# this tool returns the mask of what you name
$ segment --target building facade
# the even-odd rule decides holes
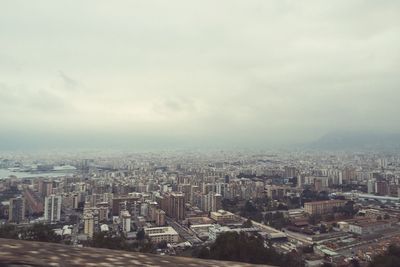
[[[45,197],[44,214],[44,219],[49,222],[57,222],[61,220],[61,212],[62,196],[56,195],[52,195]]]
[[[320,201],[308,202],[304,204],[304,208],[307,213],[311,215],[314,215],[319,214],[317,215],[325,214],[331,212],[332,212],[335,207],[341,207],[345,205],[346,201],[342,200],[328,200],[324,201]]]

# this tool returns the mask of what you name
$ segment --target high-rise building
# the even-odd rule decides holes
[[[221,195],[224,196],[226,191],[227,184],[225,183],[217,183],[216,186],[216,193]]]
[[[51,195],[53,192],[53,183],[52,181],[44,180],[39,180],[38,189],[39,194],[43,197],[45,197]]]
[[[215,194],[213,195],[211,211],[215,212],[216,211],[220,210],[222,207],[222,198],[221,194]]]
[[[155,213],[156,213],[155,216],[155,221],[157,226],[164,226],[165,224],[165,212],[162,210],[157,209]]]
[[[179,184],[178,187],[178,191],[184,193],[185,203],[188,202],[190,202],[191,198],[191,189],[192,185],[190,184]]]
[[[127,233],[131,231],[131,217],[130,213],[126,210],[122,210],[120,216],[121,219],[123,232]]]
[[[90,238],[92,238],[94,233],[94,216],[92,212],[88,211],[89,212],[85,212],[83,216],[84,220],[84,234],[88,236]]]
[[[58,195],[52,195],[45,197],[44,213],[44,217],[46,221],[51,222],[56,222],[60,221],[61,217],[61,212],[62,196]]]
[[[9,222],[18,223],[20,223],[25,220],[25,198],[21,197],[16,197],[18,198],[14,198],[10,199],[9,208]]]
[[[296,168],[294,167],[285,166],[284,169],[284,178],[292,178],[296,176]]]
[[[300,174],[298,174],[297,177],[297,186],[298,188],[302,188],[304,184],[304,176]]]
[[[351,181],[356,179],[356,172],[354,168],[346,167],[342,172],[342,179],[343,183],[347,183]]]
[[[380,195],[384,196],[389,194],[389,185],[387,181],[383,180],[377,180],[375,184],[375,192]]]
[[[227,185],[228,183],[229,185],[230,179],[229,175],[225,175],[224,180],[224,181]]]
[[[107,201],[102,203],[98,203],[96,207],[97,207],[99,220],[101,222],[107,221],[109,216],[109,209]]]
[[[373,179],[369,179],[367,183],[367,185],[368,193],[371,194],[375,193],[375,180]]]
[[[176,220],[184,220],[185,218],[185,209],[184,194],[182,193],[168,193],[164,195],[161,206],[165,211],[167,215],[175,219]]]
[[[134,196],[132,196],[128,195],[130,196],[126,196],[114,197],[112,200],[112,215],[114,216],[118,216],[120,215],[120,211],[125,209],[131,212],[135,202],[139,201],[140,197]]]

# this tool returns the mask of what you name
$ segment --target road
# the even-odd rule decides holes
[[[191,232],[187,227],[183,226],[171,218],[167,217],[166,216],[166,220],[168,224],[169,225],[184,239],[191,243],[192,245],[196,245],[204,243],[194,234],[192,233]]]

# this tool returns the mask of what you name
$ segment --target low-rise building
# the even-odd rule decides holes
[[[349,224],[349,232],[355,233],[360,235],[367,234],[371,234],[375,232],[384,230],[392,227],[392,225],[389,221],[383,220],[381,221],[367,221],[357,222]]]
[[[218,223],[224,223],[234,221],[236,217],[233,213],[223,210],[219,210],[216,212],[211,212],[210,214],[210,218],[214,220]]]
[[[239,233],[243,232],[252,233],[250,232],[256,233],[254,232],[259,232],[259,229],[254,227],[248,228],[231,228],[226,226],[222,226],[217,224],[213,224],[209,229],[209,239],[212,240],[216,240],[218,236],[224,233],[233,232]]]
[[[304,204],[304,208],[307,213],[311,215],[322,214],[324,214],[332,212],[335,208],[344,206],[346,202],[345,200],[328,200],[324,201],[320,201],[308,202]]]
[[[152,242],[157,243],[162,242],[160,241],[165,241],[169,243],[177,243],[179,240],[179,236],[177,232],[171,227],[154,227],[150,228],[145,228],[144,230],[147,235],[148,235]]]

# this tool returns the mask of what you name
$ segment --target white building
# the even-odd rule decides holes
[[[381,231],[392,227],[390,222],[383,220],[382,221],[378,221],[372,222],[368,221],[362,222],[353,223],[349,224],[349,232],[355,233],[360,235],[367,234],[372,234],[378,231]]]
[[[218,224],[213,224],[209,229],[209,240],[216,240],[218,236],[224,233],[233,232],[239,233],[244,232],[251,232],[256,233],[254,232],[259,232],[259,229],[255,227],[247,228],[231,228],[226,226],[222,226]]]
[[[84,220],[84,234],[88,236],[90,238],[92,238],[94,233],[94,216],[92,212],[88,211],[86,212],[85,212],[83,216]]]
[[[62,196],[56,195],[53,195],[55,194],[45,197],[44,213],[44,217],[46,221],[51,222],[56,222],[60,221],[61,217],[61,212]]]
[[[109,230],[109,228],[107,224],[102,224],[100,227],[100,231],[103,232],[108,232]]]
[[[369,181],[368,179],[367,186],[368,190],[368,194],[371,194],[375,193],[375,179],[370,179]]]
[[[150,228],[145,228],[144,230],[147,235],[148,235],[152,242],[157,243],[162,242],[160,241],[165,241],[169,243],[177,243],[179,240],[179,236],[177,232],[171,227],[154,227]]]
[[[121,216],[122,226],[123,232],[128,233],[131,231],[131,216],[129,212],[125,210],[123,211],[121,211],[120,218]]]

